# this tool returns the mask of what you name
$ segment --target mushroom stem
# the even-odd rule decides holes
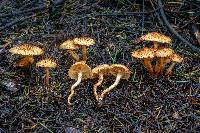
[[[82,54],[83,58],[83,61],[86,61],[87,59],[87,50],[86,46],[82,46],[82,52],[83,56]]]
[[[154,48],[158,48],[158,42],[154,41],[153,40]]]
[[[155,75],[158,76],[163,69],[165,61],[165,59],[161,57],[160,56],[157,60],[155,68]]]
[[[104,80],[103,74],[99,74],[99,78],[97,83],[93,86],[93,92],[97,101],[98,101],[97,87],[101,85],[103,81],[103,78]]]
[[[150,74],[153,75],[154,71],[151,63],[151,59],[149,58],[145,58],[144,61],[144,65]]]
[[[172,62],[172,63],[166,71],[165,75],[171,75],[172,73],[172,71],[176,63],[174,62]]]
[[[122,74],[120,73],[118,73],[115,81],[114,84],[113,84],[108,88],[102,92],[98,100],[100,103],[102,101],[105,95],[109,93],[112,89],[118,85],[122,76]]]
[[[68,51],[71,55],[75,61],[79,61],[79,57],[76,52],[72,50],[68,50]]]
[[[75,93],[74,88],[75,90],[75,86],[76,87],[80,84],[82,77],[83,73],[82,75],[82,72],[79,72],[78,74],[78,78],[76,82],[72,85],[70,92],[71,90],[71,92],[68,98],[68,104],[71,105],[73,104],[70,102],[72,97]]]
[[[45,83],[48,88],[49,85],[49,68],[45,68]]]

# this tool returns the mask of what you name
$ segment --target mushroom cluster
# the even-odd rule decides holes
[[[92,69],[87,63],[87,47],[95,44],[95,40],[89,37],[77,37],[79,38],[69,39],[62,43],[59,47],[61,49],[66,49],[70,53],[72,57],[75,62],[69,69],[68,74],[71,79],[75,79],[76,81],[71,87],[69,97],[68,95],[67,101],[68,105],[72,105],[71,99],[75,94],[75,88],[80,84],[82,80],[93,79],[98,79],[97,83],[93,85],[93,89],[92,90],[96,100],[97,100],[98,105],[101,105],[103,100],[107,94],[111,92],[119,83],[123,79],[128,80],[130,76],[131,72],[126,66],[119,64],[114,64],[110,65],[106,64],[99,65]],[[172,62],[170,66],[165,70],[165,75],[170,75],[176,63],[182,62],[183,58],[176,54],[173,49],[161,46],[161,43],[167,44],[171,44],[172,40],[166,36],[156,32],[152,32],[145,35],[139,38],[139,40],[144,41],[152,41],[154,45],[152,48],[145,47],[132,52],[132,56],[135,58],[142,59],[145,67],[150,74],[151,75],[156,77],[163,73],[166,64]],[[14,47],[9,50],[12,54],[18,54],[24,57],[15,64],[19,67],[23,67],[28,68],[30,65],[34,63],[34,56],[43,54],[44,52],[40,47],[34,46],[30,44],[25,44],[18,46]],[[49,81],[50,77],[49,70],[51,68],[55,68],[57,65],[55,61],[49,58],[46,58],[36,63],[36,67],[40,67],[44,68],[45,72],[45,83],[46,87],[49,87]],[[99,94],[97,93],[98,88],[103,82],[105,76],[109,76],[112,75],[116,77],[115,82],[104,90]],[[76,51],[76,50],[82,47],[82,59],[80,59]],[[153,66],[153,60],[156,60],[156,64]],[[50,91],[52,90],[47,90]]]
[[[161,44],[161,43],[166,44],[172,44],[172,41],[170,37],[164,35],[157,32],[153,32],[149,33],[140,37],[139,40],[144,41],[152,41],[154,45],[153,44],[153,48],[144,47],[144,48],[137,50],[132,52],[132,56],[135,58],[143,59],[144,61],[144,65],[151,76],[157,77],[161,74],[162,74],[166,64],[171,62],[172,60],[173,62],[167,70],[166,69],[165,75],[170,75],[175,64],[174,62],[179,62],[179,63],[184,59],[177,55],[173,49],[164,47]],[[156,60],[156,64],[152,66],[152,62],[154,58]]]
[[[85,61],[86,63],[87,57],[87,47],[91,46],[95,44],[95,40],[89,37],[76,37],[78,38],[70,39],[66,40],[65,42],[60,45],[60,49],[67,49],[68,51],[72,56],[75,61],[80,61],[78,54],[75,51],[75,50],[82,47],[82,61]]]
[[[128,77],[129,79],[131,73],[129,69],[125,66],[120,64],[114,64],[110,66],[107,64],[99,65],[92,69],[87,65],[85,61],[79,61],[81,62],[77,62],[71,66],[68,72],[68,76],[69,75],[71,79],[75,79],[76,81],[71,87],[70,91],[70,95],[68,97],[68,105],[72,105],[71,100],[75,93],[74,89],[79,85],[82,80],[91,79],[91,78],[95,79],[98,78],[98,82],[93,86],[93,93],[98,103],[98,105],[102,105],[102,101],[106,94],[107,94],[116,87],[119,83],[121,79],[125,79],[128,80]],[[116,76],[116,80],[115,81],[112,85],[104,90],[103,91],[99,96],[97,92],[97,87],[99,87],[103,82],[104,76],[109,76],[107,75],[112,75]]]

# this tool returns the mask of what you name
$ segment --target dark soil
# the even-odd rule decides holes
[[[62,132],[107,133],[114,132],[118,133],[165,132],[186,132],[190,133],[195,132],[200,132],[200,110],[199,106],[200,74],[200,56],[179,40],[166,27],[164,23],[158,20],[159,13],[157,9],[157,4],[153,0],[154,9],[151,4],[151,0],[145,2],[133,0],[112,0],[98,1],[90,0],[86,1],[78,0],[71,0],[55,5],[59,0],[52,2],[44,2],[41,0],[29,1],[31,0],[5,0],[0,2],[0,72],[0,133],[15,132],[23,133],[24,132]],[[105,99],[102,107],[97,107],[95,97],[93,96],[92,89],[97,80],[87,80],[82,82],[76,89],[76,94],[72,99],[74,105],[69,107],[67,104],[67,98],[70,92],[70,87],[75,81],[70,79],[67,73],[69,68],[74,62],[71,57],[66,51],[59,49],[59,45],[67,39],[81,36],[88,36],[96,39],[96,45],[88,48],[88,57],[87,64],[93,68],[101,63],[114,64],[116,63],[126,65],[132,72],[130,79],[127,81],[122,80],[120,83]],[[162,76],[155,78],[151,77],[143,66],[142,62],[131,57],[131,52],[145,46],[152,46],[152,43],[143,43],[135,44],[134,40],[144,34],[153,31],[157,31],[172,37],[174,50],[184,58],[183,62],[176,65],[172,76],[166,78]],[[178,2],[172,3],[168,0],[164,6],[168,20],[180,35],[200,49],[199,44],[190,26],[194,24],[199,26],[199,18],[200,6],[199,2]],[[12,47],[24,43],[30,43],[45,49],[45,54],[41,56],[36,57],[36,61],[48,57],[53,58],[59,66],[55,69],[51,69],[51,88],[52,92],[47,93],[43,83],[44,79],[44,71],[35,67],[35,62],[29,69],[15,68],[13,65],[20,57],[16,55],[11,55],[8,50]],[[110,76],[105,79],[100,91],[111,85],[114,81],[115,77]],[[188,11],[193,11],[198,14],[192,18],[188,15]],[[24,12],[35,7],[46,7],[28,12]],[[6,39],[10,41],[9,45],[5,47]],[[9,14],[14,13],[24,11],[17,14]],[[78,51],[80,56],[82,51]]]

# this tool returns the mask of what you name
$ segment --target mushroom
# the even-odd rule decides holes
[[[101,105],[102,101],[106,94],[108,94],[112,89],[118,85],[121,79],[125,79],[128,80],[130,76],[131,72],[126,66],[119,64],[114,64],[110,66],[110,73],[115,76],[116,76],[116,80],[115,80],[114,84],[113,84],[102,92],[98,99],[99,104]]]
[[[69,39],[67,40],[63,43],[60,45],[60,49],[67,49],[67,50],[71,55],[74,59],[75,61],[79,61],[79,57],[75,51],[75,49],[81,48],[80,47],[80,46],[75,44],[73,40]]]
[[[25,67],[26,67],[33,63],[34,61],[34,60],[33,56],[35,55],[39,55],[43,54],[43,50],[40,48],[39,47],[28,44],[22,44],[24,45],[17,46],[10,49],[9,52],[11,52],[13,54],[18,54],[24,56],[24,58],[22,58],[18,63],[17,61],[16,66]]]
[[[72,79],[78,80],[72,85],[72,86],[70,90],[71,90],[71,92],[68,98],[68,104],[71,105],[73,104],[70,102],[72,97],[75,93],[74,89],[79,85],[82,79],[84,80],[90,78],[91,78],[91,68],[84,62],[86,61],[79,61],[81,62],[77,62],[71,66],[68,72],[69,77]]]
[[[155,50],[157,50],[153,48],[149,48],[145,47],[145,48],[140,49],[132,52],[132,56],[136,58],[144,59],[144,65],[149,73],[152,75],[154,74],[154,70],[151,63],[151,59],[155,57]]]
[[[98,82],[93,86],[93,92],[95,96],[96,100],[98,100],[97,87],[101,85],[103,81],[104,77],[104,75],[108,75],[110,70],[110,66],[107,64],[103,64],[98,66],[97,66],[93,69],[92,70],[92,78],[98,78]]]
[[[170,57],[170,58],[172,62],[172,63],[168,68],[165,73],[165,75],[171,75],[173,69],[176,63],[181,63],[183,60],[184,59],[175,53],[171,56]]]
[[[45,72],[45,83],[48,88],[49,84],[49,68],[55,68],[57,65],[53,60],[49,59],[45,59],[43,60],[42,60],[36,63],[36,67],[40,67],[44,68]]]
[[[171,38],[162,34],[161,34],[157,32],[152,32],[150,33],[149,33],[140,37],[139,40],[146,41],[153,41],[154,47],[154,48],[158,48],[158,43],[162,43],[171,44],[172,42]]]
[[[156,50],[155,55],[157,58],[157,60],[155,68],[155,76],[158,76],[163,69],[164,65],[164,64],[168,62],[167,59],[167,58],[173,54],[174,53],[173,49],[169,48],[160,48]]]
[[[80,37],[78,38],[74,38],[74,43],[82,46],[82,49],[83,59],[81,60],[86,61],[87,59],[87,48],[85,47],[90,46],[95,44],[95,40],[91,38],[87,37]]]

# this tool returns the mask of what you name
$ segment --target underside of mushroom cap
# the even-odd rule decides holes
[[[95,44],[95,40],[89,37],[80,37],[78,38],[74,38],[74,43],[80,45],[88,46],[93,45]]]
[[[136,58],[154,58],[155,57],[155,53],[156,49],[152,48],[148,48],[146,47],[141,49],[140,49],[132,52],[132,56]]]
[[[107,64],[104,64],[96,66],[93,70],[92,68],[92,77],[94,78],[98,78],[99,74],[108,75],[110,70],[110,66]]]
[[[156,32],[152,32],[150,33],[149,33],[140,37],[140,40],[147,41],[155,41],[160,43],[164,43],[171,44],[172,42],[171,38],[160,33]]]
[[[110,73],[115,76],[116,76],[120,73],[122,75],[122,79],[124,79],[128,80],[128,79],[130,76],[131,72],[126,66],[119,64],[114,64],[110,66]]]
[[[56,62],[55,62],[51,59],[46,59],[42,60],[36,63],[36,67],[50,68],[55,68],[57,66]]]
[[[68,72],[68,76],[69,75],[71,79],[76,79],[77,81],[78,77],[78,73],[82,72],[82,79],[86,79],[91,78],[91,68],[84,62],[86,61],[79,61],[81,62],[77,62],[71,66]]]
[[[171,56],[174,52],[174,50],[170,48],[159,48],[161,49],[157,49],[155,53],[155,56],[158,57],[166,57]]]
[[[67,40],[60,45],[60,49],[65,49],[74,50],[80,48],[80,46],[75,44],[73,40],[71,39],[69,39]]]
[[[30,55],[31,56],[35,55],[39,55],[43,54],[43,50],[40,48],[39,47],[28,44],[22,44],[24,45],[17,46],[10,49],[9,52],[11,52],[13,54],[17,54],[26,56]]]

